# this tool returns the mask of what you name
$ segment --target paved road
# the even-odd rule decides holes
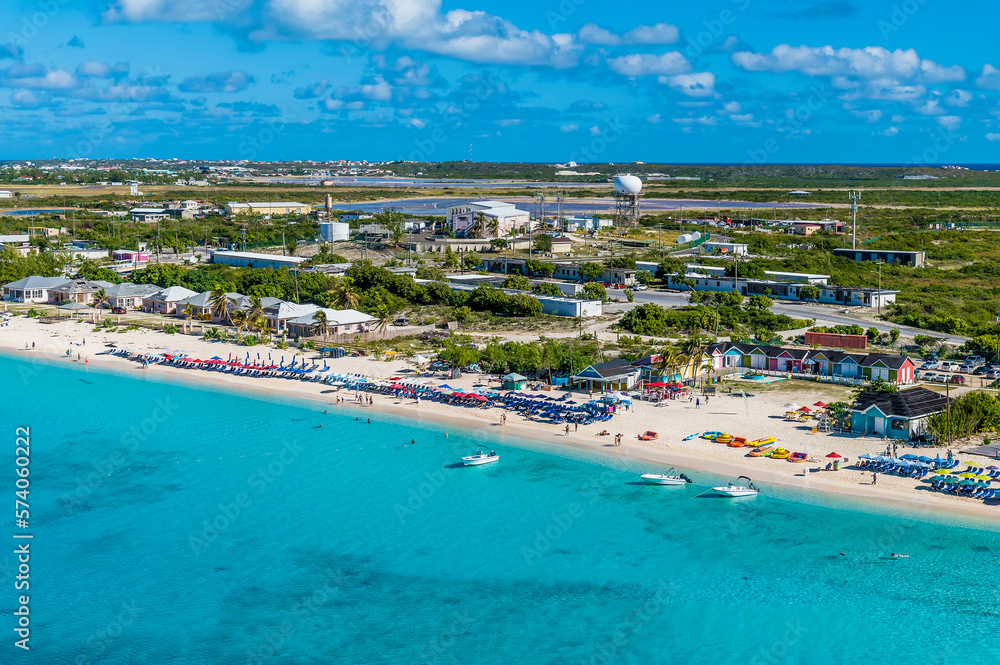
[[[776,301],[770,310],[777,314],[783,314],[794,317],[815,319],[817,325],[858,324],[864,328],[873,327],[884,333],[896,327],[902,334],[911,335],[924,334],[942,338],[950,344],[960,345],[968,341],[968,337],[945,334],[882,322],[874,322],[857,319],[840,312],[844,308],[831,305],[821,305]],[[668,291],[650,290],[634,292],[635,302],[640,304],[650,302],[667,307],[685,305],[688,300],[687,293]]]

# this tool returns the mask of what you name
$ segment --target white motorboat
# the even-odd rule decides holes
[[[684,474],[672,475],[674,469],[672,468],[665,474],[644,474],[640,476],[642,480],[649,484],[664,485],[681,485],[694,482]]]
[[[741,476],[737,479],[737,483],[730,483],[726,486],[712,488],[713,491],[725,497],[737,497],[756,496],[761,491],[752,483],[751,479],[745,476]],[[739,480],[746,480],[746,484],[739,484]]]
[[[463,465],[467,466],[471,466],[488,464],[499,461],[499,456],[493,451],[486,452],[486,446],[479,445],[475,454],[462,458]]]

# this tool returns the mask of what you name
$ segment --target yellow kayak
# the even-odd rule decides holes
[[[764,438],[756,440],[750,441],[748,445],[756,447],[772,444],[776,441],[776,436],[769,436]]]

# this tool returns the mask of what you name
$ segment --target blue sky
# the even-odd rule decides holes
[[[992,47],[1000,7],[982,0],[953,4],[925,0],[711,0],[702,3],[635,0],[628,4],[574,0],[8,0],[0,8],[0,158],[109,157],[175,157],[201,159],[390,159],[576,162],[895,163],[992,163],[1000,146],[1000,54]]]

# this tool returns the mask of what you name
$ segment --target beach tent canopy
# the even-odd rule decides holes
[[[827,408],[828,406],[827,404],[821,401],[817,401],[813,406],[820,408]]]
[[[843,457],[839,454],[835,452],[831,452],[831,453],[825,456],[828,458],[840,458]]]
[[[411,360],[416,364],[424,364],[430,362],[430,359],[424,356],[418,354]]]
[[[527,377],[513,372],[502,377],[502,381],[508,381],[517,382],[526,381]]]
[[[62,305],[58,306],[58,309],[63,310],[74,310],[91,309],[91,306],[76,302],[69,302]]]

